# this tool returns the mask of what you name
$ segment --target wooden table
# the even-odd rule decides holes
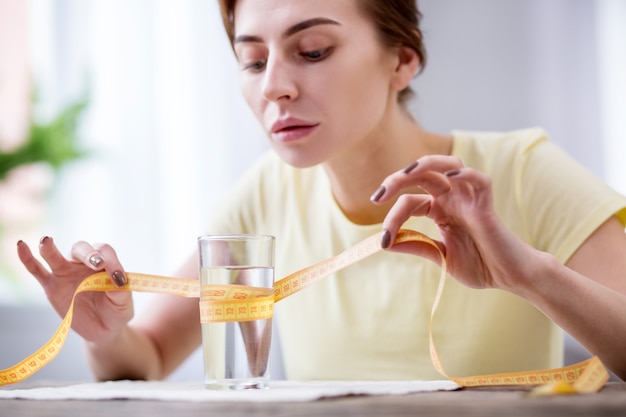
[[[534,417],[551,416],[626,416],[626,383],[611,382],[598,394],[531,398],[526,395],[526,389],[517,387],[497,388],[475,388],[449,392],[422,393],[396,396],[358,396],[297,403],[198,403],[130,400],[88,401],[56,401],[0,400],[0,416],[25,417],[61,416],[65,417],[100,416],[166,417],[199,416],[241,417],[258,416],[290,417],[301,416],[311,417],[354,416],[364,417],[375,416],[393,417],[398,416],[461,416],[465,417],[482,416],[530,416]],[[34,385],[20,384],[19,388],[28,388]]]

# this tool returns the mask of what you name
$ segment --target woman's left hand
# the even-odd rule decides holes
[[[500,221],[493,208],[491,181],[486,175],[476,170],[465,167],[459,159],[451,156],[431,155],[419,159],[416,166],[406,168],[387,177],[380,188],[372,197],[373,203],[385,203],[408,187],[419,187],[424,193],[400,195],[383,222],[382,246],[394,251],[423,256],[440,263],[440,255],[429,244],[410,242],[393,245],[398,229],[412,216],[426,216],[432,219],[439,228],[441,240],[436,242],[445,257],[449,273],[465,285],[474,288],[492,288],[511,289],[520,284],[517,278],[526,276],[533,264],[528,260],[538,252],[513,235]]]

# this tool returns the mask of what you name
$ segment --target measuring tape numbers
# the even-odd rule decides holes
[[[41,348],[16,365],[0,371],[0,386],[24,381],[50,362],[60,351],[71,327],[75,297],[82,292],[118,290],[157,293],[199,298],[200,321],[204,323],[215,322],[249,321],[273,317],[275,303],[320,281],[333,273],[381,250],[380,243],[380,234],[375,234],[333,257],[289,275],[274,284],[273,290],[240,285],[201,285],[197,279],[175,278],[127,272],[128,284],[121,288],[116,287],[104,271],[88,276],[76,289],[67,313],[53,337]],[[447,270],[445,256],[432,239],[416,231],[403,229],[398,232],[395,243],[419,242],[431,245],[439,252],[441,260],[441,273],[429,320],[429,343],[431,360],[435,368],[441,375],[463,387],[506,385],[524,385],[539,386],[530,393],[534,395],[542,395],[598,392],[609,379],[609,373],[597,356],[576,364],[554,369],[494,374],[458,378],[449,376],[445,371],[433,340],[433,320],[443,293]]]

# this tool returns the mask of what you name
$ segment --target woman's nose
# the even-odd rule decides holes
[[[264,74],[263,96],[269,101],[293,100],[297,97],[298,93],[296,86],[295,79],[296,74],[293,68],[287,63],[276,59],[277,60],[268,60]]]

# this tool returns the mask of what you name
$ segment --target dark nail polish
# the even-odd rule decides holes
[[[100,266],[104,260],[101,256],[97,255],[94,255],[89,258],[89,262],[96,268]]]
[[[126,285],[127,281],[125,276],[121,271],[117,271],[112,274],[112,279],[117,287],[122,287]]]
[[[45,243],[49,240],[50,240],[52,239],[48,236],[43,236],[40,240],[40,245],[46,244]]]
[[[381,237],[381,246],[383,249],[387,249],[390,246],[391,242],[391,236],[389,231],[388,230],[384,230]]]
[[[385,186],[381,186],[374,192],[370,198],[370,199],[372,202],[376,202],[383,196],[386,191],[386,187]]]
[[[414,162],[410,164],[403,169],[403,173],[405,174],[409,174],[410,173],[419,165],[418,161],[414,161]]]
[[[460,174],[460,170],[459,169],[456,169],[452,170],[445,172],[445,175],[448,177],[456,176],[456,175]]]

